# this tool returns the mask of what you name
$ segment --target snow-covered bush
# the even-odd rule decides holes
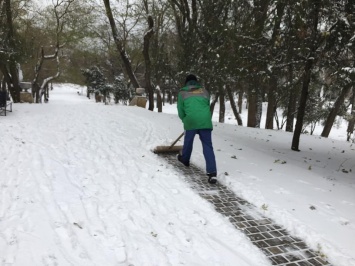
[[[114,82],[112,86],[112,91],[114,96],[114,100],[117,105],[118,102],[122,102],[123,104],[127,104],[132,95],[132,93],[131,91],[124,80],[124,77],[121,75],[115,77]]]

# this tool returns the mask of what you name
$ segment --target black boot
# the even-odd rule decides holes
[[[211,184],[215,184],[217,181],[217,176],[216,178],[217,174],[215,173],[207,173],[208,178],[208,182]]]
[[[178,161],[179,161],[187,167],[191,166],[190,165],[190,163],[188,163],[190,162],[186,163],[183,161],[182,160],[182,156],[179,154],[177,154],[177,157]]]

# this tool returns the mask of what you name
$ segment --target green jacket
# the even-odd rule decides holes
[[[213,129],[210,108],[210,96],[207,90],[203,88],[200,84],[195,81],[189,81],[186,86],[180,89],[178,97],[178,105],[177,103],[178,114],[184,125],[184,130],[203,129]]]

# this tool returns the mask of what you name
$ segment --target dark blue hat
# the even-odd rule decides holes
[[[185,84],[188,82],[194,80],[192,81],[197,81],[197,77],[195,75],[191,74],[190,74],[186,77]]]

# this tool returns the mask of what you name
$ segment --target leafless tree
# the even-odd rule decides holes
[[[41,47],[40,53],[36,64],[35,69],[34,77],[32,81],[32,93],[34,97],[36,103],[42,102],[42,97],[48,90],[48,84],[55,79],[59,77],[61,73],[60,68],[60,60],[59,53],[60,49],[65,46],[65,42],[62,42],[62,36],[65,26],[67,22],[66,20],[68,15],[71,11],[71,7],[75,0],[52,0],[53,8],[53,12],[55,20],[55,27],[54,34],[55,38],[54,43],[54,49],[52,54],[46,54],[44,46]],[[56,71],[54,74],[41,79],[40,82],[40,75],[43,65],[45,61],[52,61],[55,60],[56,67]],[[44,101],[48,101],[47,97],[45,97]]]
[[[125,47],[123,40],[120,36],[119,33],[112,11],[110,3],[110,0],[103,0],[105,6],[106,14],[110,24],[114,41],[116,45],[117,50],[119,53],[123,62],[125,71],[130,80],[135,88],[139,88],[140,86],[139,82],[133,70],[131,61],[130,60],[126,50]]]

